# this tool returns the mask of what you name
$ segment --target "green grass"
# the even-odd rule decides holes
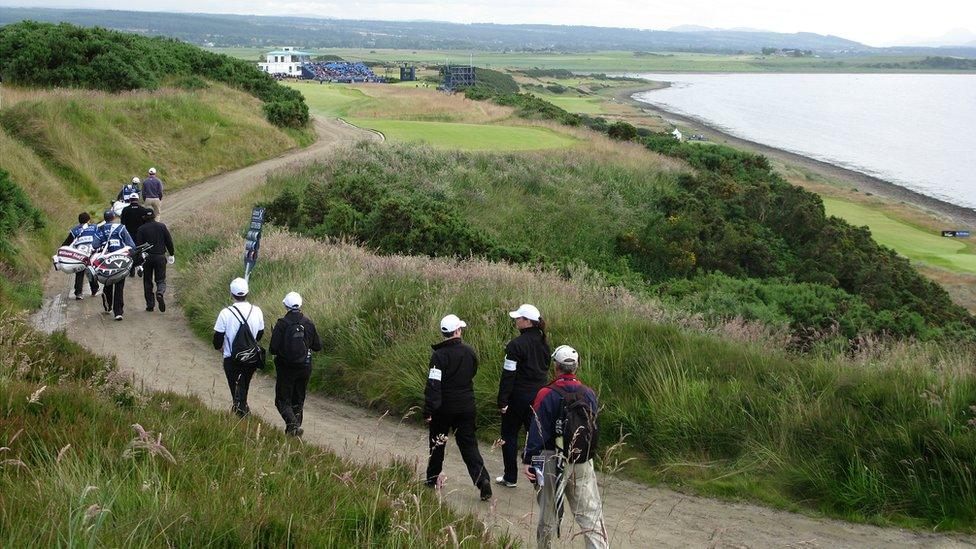
[[[374,99],[361,91],[348,85],[318,84],[288,82],[287,85],[301,91],[311,112],[319,115],[331,117],[348,117],[351,109],[372,103]]]
[[[353,124],[382,132],[389,140],[399,142],[423,142],[440,149],[503,151],[517,151],[559,148],[572,146],[580,142],[576,138],[544,127],[478,124],[423,120],[399,120],[355,117],[356,113],[382,102],[382,98],[375,98],[358,89],[346,85],[295,83],[288,84],[302,92],[312,112],[323,116],[342,117]]]
[[[423,142],[435,148],[474,151],[521,151],[570,147],[580,142],[575,138],[544,127],[475,124],[398,120],[358,119],[349,119],[350,123],[382,132],[390,140],[396,142]]]
[[[60,334],[45,336],[30,331],[22,317],[0,312],[0,446],[4,446],[0,475],[0,546],[136,547],[442,547],[450,544],[449,526],[466,547],[503,545],[508,540],[485,537],[482,525],[473,518],[456,514],[416,481],[417,473],[406,463],[377,468],[346,462],[333,454],[285,437],[280,431],[257,419],[239,420],[230,414],[211,411],[196,399],[169,393],[140,394],[108,360],[92,355]]]
[[[895,72],[890,69],[880,69],[867,66],[878,63],[891,63],[921,60],[924,56],[835,58],[823,58],[763,57],[757,54],[732,55],[677,52],[663,52],[652,55],[638,55],[630,51],[608,51],[561,53],[530,53],[522,52],[508,53],[477,51],[365,49],[325,48],[312,51],[316,53],[338,55],[348,60],[360,60],[368,62],[412,62],[428,64],[443,64],[446,59],[455,63],[468,62],[469,58],[478,66],[494,68],[559,68],[582,72],[655,71],[700,72]],[[267,49],[263,48],[213,48],[218,52],[245,59],[257,61]]]
[[[976,274],[976,254],[962,241],[942,237],[938,234],[895,219],[875,209],[852,202],[833,198],[824,198],[824,203],[828,214],[843,218],[855,226],[868,226],[875,240],[882,244],[915,261],[961,273]]]
[[[597,96],[561,95],[549,95],[535,94],[551,103],[570,112],[584,114],[605,114],[606,98]]]
[[[270,311],[280,310],[280,297],[292,289],[306,295],[306,311],[318,324],[328,349],[316,359],[314,386],[325,393],[401,413],[421,403],[430,342],[437,341],[436,320],[450,311],[469,321],[466,337],[479,351],[482,363],[475,384],[482,435],[493,440],[498,428],[494,403],[505,341],[516,333],[505,313],[520,302],[536,303],[549,321],[552,344],[572,343],[584,356],[581,374],[602,396],[602,426],[607,447],[622,432],[642,460],[641,478],[662,481],[723,497],[752,499],[776,506],[799,507],[853,520],[971,531],[976,527],[976,482],[969,468],[976,457],[976,430],[970,426],[976,394],[972,349],[960,346],[952,351],[921,345],[859,355],[854,359],[792,356],[777,350],[772,335],[735,322],[718,329],[725,337],[696,333],[694,320],[623,292],[595,289],[582,276],[568,281],[552,274],[474,260],[462,262],[375,255],[356,249],[271,231],[262,245],[268,252],[252,278],[252,299]],[[224,301],[222,288],[239,270],[239,249],[235,244],[210,255],[195,271],[181,273],[188,313],[196,332],[205,336]]]

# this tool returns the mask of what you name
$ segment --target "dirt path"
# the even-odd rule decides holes
[[[939,536],[825,520],[755,506],[694,497],[604,476],[600,478],[605,500],[605,516],[613,547],[768,547],[772,546],[839,547],[882,547],[901,546],[956,547],[976,546],[973,538]],[[54,273],[47,278],[45,307],[34,316],[35,325],[49,331],[64,328],[70,337],[97,353],[116,356],[120,368],[129,371],[144,388],[195,395],[213,409],[228,410],[230,401],[219,355],[191,332],[178,303],[172,304],[165,314],[145,312],[141,304],[141,284],[127,288],[128,304],[125,321],[117,322],[101,312],[100,299],[68,300],[70,277]],[[306,403],[304,441],[322,446],[354,460],[387,463],[394,457],[415,464],[422,472],[426,459],[426,432],[414,424],[320,396],[311,396]],[[336,145],[363,139],[378,139],[376,135],[337,121],[316,120],[320,140],[311,147],[207,180],[174,194],[164,204],[164,221],[177,224],[202,205],[217,201],[231,189],[241,190],[263,183],[268,172],[293,162],[305,161],[330,153]],[[450,443],[445,465],[446,484],[442,496],[461,511],[471,511],[496,528],[510,529],[534,546],[535,505],[532,491],[524,480],[516,489],[495,487],[496,497],[490,505],[479,502],[454,444]],[[276,426],[282,422],[273,405],[274,380],[258,374],[251,386],[250,405],[253,412]],[[489,470],[496,475],[502,471],[500,450],[482,447]],[[581,539],[569,541],[578,529],[567,521],[564,526],[563,546],[582,546]]]

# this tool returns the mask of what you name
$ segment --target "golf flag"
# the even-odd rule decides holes
[[[265,208],[256,206],[252,209],[252,213],[250,223],[245,239],[244,266],[245,271],[244,278],[248,280],[250,274],[257,262],[261,236],[263,227]]]

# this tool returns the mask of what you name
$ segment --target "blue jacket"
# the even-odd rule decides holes
[[[540,454],[544,450],[555,450],[555,425],[561,414],[562,397],[551,387],[555,386],[567,393],[573,393],[577,391],[585,391],[587,400],[593,412],[593,417],[597,417],[598,409],[598,400],[593,390],[579,382],[574,374],[561,374],[553,382],[539,390],[533,404],[533,415],[523,456],[523,462],[530,465],[533,457]]]
[[[124,226],[116,222],[111,223],[107,223],[98,228],[93,243],[93,249],[98,250],[107,242],[108,243],[107,252],[114,252],[126,246],[135,248],[135,243]]]
[[[86,224],[79,224],[70,229],[66,239],[62,244],[62,246],[71,245],[91,245],[93,242],[98,229],[95,224],[84,223]]]
[[[163,182],[155,176],[151,176],[143,181],[143,191],[145,199],[154,198],[163,199]]]
[[[140,190],[138,184],[130,183],[123,186],[117,196],[117,200],[121,201],[125,199],[126,196],[133,193],[139,194]]]

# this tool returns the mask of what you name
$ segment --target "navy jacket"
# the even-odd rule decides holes
[[[99,250],[106,242],[108,243],[107,252],[112,252],[117,251],[126,246],[135,248],[135,243],[124,226],[119,223],[107,223],[99,227],[93,242],[93,250]]]
[[[536,396],[533,406],[534,411],[523,456],[523,462],[530,465],[533,457],[540,454],[544,450],[555,450],[555,435],[556,421],[560,418],[561,412],[562,397],[551,386],[555,386],[567,393],[572,393],[578,391],[585,391],[585,397],[592,409],[593,417],[597,417],[599,407],[597,398],[593,390],[581,383],[574,374],[561,374],[551,384],[541,389]]]

